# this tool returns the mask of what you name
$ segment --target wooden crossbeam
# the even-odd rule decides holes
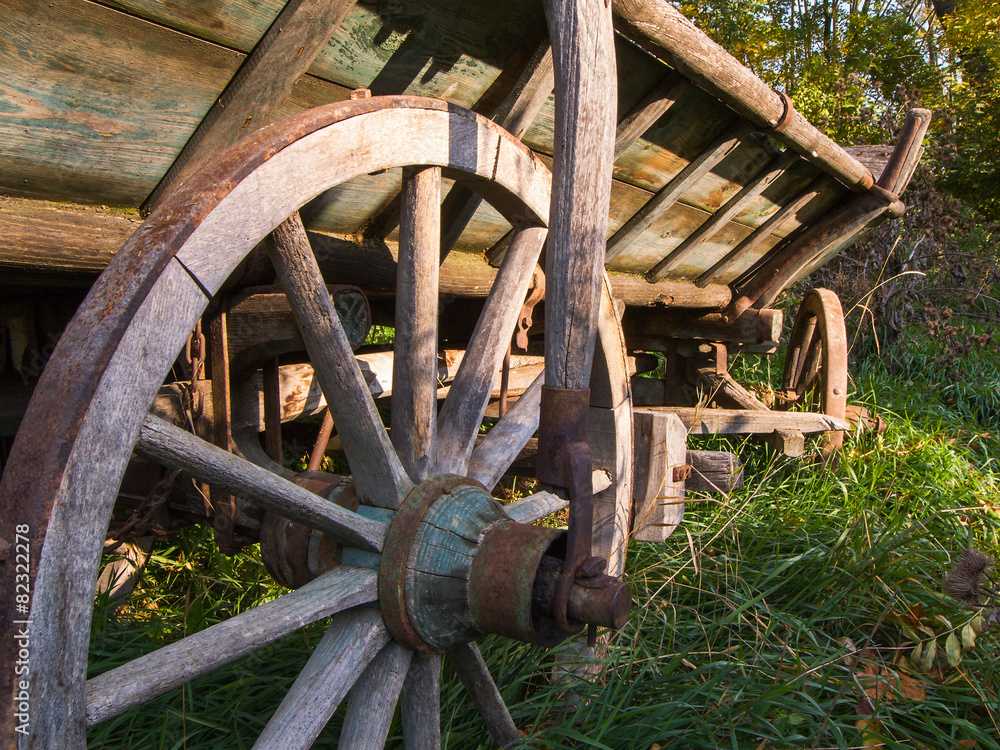
[[[659,281],[675,268],[693,251],[701,244],[709,240],[747,205],[778,179],[799,157],[790,150],[786,150],[755,178],[731,198],[669,254],[653,267],[647,274],[647,279],[651,281]]]
[[[638,407],[633,411],[637,414],[645,412],[665,412],[676,414],[686,426],[689,434],[769,434],[779,429],[815,432],[846,430],[851,429],[848,422],[821,413],[803,412],[784,412],[726,409],[712,409],[700,407]]]
[[[744,257],[755,249],[783,225],[787,219],[795,214],[818,195],[827,179],[821,176],[814,180],[791,201],[777,211],[725,256],[698,278],[696,282],[699,287],[704,287],[716,278],[730,269]]]
[[[682,77],[671,71],[663,77],[637,105],[621,120],[616,129],[615,160],[658,121],[676,102],[686,85]]]
[[[608,240],[605,259],[606,263],[615,259],[623,252],[651,225],[663,214],[693,185],[728,155],[733,152],[750,133],[752,129],[746,122],[740,121],[729,127],[712,145],[693,160],[664,187],[657,193]]]
[[[355,4],[357,0],[289,0],[271,26],[248,56],[193,134],[166,174],[145,202],[143,209],[147,211],[155,207],[167,193],[193,173],[208,159],[270,121],[301,75],[306,72],[329,38]]]

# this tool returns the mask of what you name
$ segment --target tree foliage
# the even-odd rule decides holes
[[[724,47],[776,89],[787,92],[803,114],[841,142],[852,144],[892,142],[908,109],[917,105],[934,109],[929,155],[945,188],[990,219],[1000,219],[1000,0],[683,0],[681,10]]]

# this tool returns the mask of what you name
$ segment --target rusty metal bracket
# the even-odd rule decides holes
[[[560,628],[565,632],[576,632],[567,619],[570,591],[576,579],[593,577],[602,573],[607,561],[592,556],[593,514],[593,491],[592,460],[587,439],[590,393],[589,389],[563,389],[543,386],[541,397],[538,451],[536,462],[536,475],[541,482],[567,489],[569,503],[569,515],[566,560],[556,591],[553,616]],[[589,639],[593,640],[596,634],[595,626],[590,627]]]
[[[522,350],[527,352],[528,344],[528,331],[534,322],[532,317],[535,306],[545,298],[545,278],[544,273],[540,267],[536,266],[532,275],[532,288],[523,305],[519,314],[516,333],[516,344]]]

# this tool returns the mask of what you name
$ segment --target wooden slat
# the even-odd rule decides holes
[[[681,12],[664,0],[612,0],[618,27],[625,35],[664,60],[676,70],[727,104],[756,127],[764,128],[776,126],[785,110],[781,97],[750,71],[694,26]],[[867,169],[811,124],[799,112],[793,112],[776,136],[802,155],[855,191],[864,192],[874,183]]]
[[[700,407],[637,407],[636,412],[658,412],[663,411],[675,414],[684,422],[689,434],[750,434],[771,433],[777,430],[797,430],[801,432],[816,432],[846,430],[850,428],[847,422],[821,413],[760,411],[704,408]]]
[[[5,1],[0,31],[5,43],[0,51],[0,68],[3,72],[5,105],[0,117],[0,186],[6,193],[55,200],[80,200],[117,206],[138,206],[159,179],[221,89],[240,64],[241,55],[87,1],[55,0],[42,13],[32,0]]]
[[[412,484],[392,447],[328,293],[297,212],[273,232],[271,257],[300,327],[306,346],[331,409],[345,450],[359,496],[370,504],[395,509]]]
[[[545,355],[547,387],[559,388],[587,388],[590,378],[600,301],[600,286],[604,263],[603,243],[607,235],[617,96],[614,37],[609,6],[596,2],[581,3],[574,0],[543,0],[552,45],[556,79],[553,183],[546,255]]]
[[[295,484],[231,453],[220,449],[181,429],[151,414],[146,419],[136,449],[141,453],[167,466],[189,473],[197,479],[247,498],[261,507],[298,522],[323,531],[344,544],[376,552],[380,551],[385,532],[385,526],[333,504]]]
[[[310,658],[254,745],[255,750],[304,750],[310,747],[352,685],[389,641],[389,636],[376,609],[358,608],[340,614],[334,619]]]
[[[342,730],[339,738],[338,747],[348,750],[379,750],[383,748],[391,726],[396,704],[414,653],[394,641],[390,641],[369,665],[351,690]]]
[[[400,712],[405,750],[434,750],[441,746],[440,727],[440,689],[441,657],[417,651],[411,660],[400,698]]]
[[[469,694],[495,741],[504,748],[520,740],[520,735],[488,670],[476,643],[472,642],[455,647],[448,654],[449,660]]]
[[[682,78],[671,71],[664,76],[644,98],[619,122],[616,131],[614,156],[616,160],[676,103],[677,99],[686,86]]]
[[[616,258],[679,199],[683,193],[699,180],[717,164],[736,149],[752,130],[745,123],[739,122],[729,128],[699,156],[693,160],[661,190],[655,195],[607,241],[605,262],[610,262]]]
[[[546,237],[546,230],[541,227],[529,227],[520,231],[516,236],[492,287],[449,395],[439,413],[437,472],[464,473],[469,460],[495,377],[512,334],[530,279]]]
[[[206,161],[254,130],[270,122],[281,103],[291,91],[297,79],[307,70],[330,36],[357,0],[289,0],[284,8],[233,77],[201,122],[145,204],[146,209],[154,208],[165,195],[203,166]]]
[[[813,181],[797,196],[791,201],[783,206],[746,238],[697,279],[696,284],[700,287],[704,287],[728,271],[757,248],[777,230],[778,230],[787,219],[795,214],[818,195],[825,179],[821,177]]]
[[[401,205],[401,231],[396,304],[391,421],[392,441],[400,460],[414,482],[419,483],[428,477],[437,460],[438,318],[438,276],[440,241],[441,169],[436,167],[418,168],[405,168]]]
[[[179,640],[115,669],[87,681],[87,726],[104,721],[204,674],[231,662],[307,625],[345,609],[377,600],[377,572],[343,566],[334,569],[293,592]]]
[[[679,265],[692,250],[715,235],[720,229],[737,215],[747,204],[758,196],[779,178],[798,156],[790,151],[786,151],[758,176],[753,179],[668,255],[648,272],[647,277],[652,281],[659,281]]]

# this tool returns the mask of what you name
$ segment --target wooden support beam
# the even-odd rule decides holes
[[[545,269],[546,275],[545,344],[546,386],[552,388],[585,389],[589,383],[596,338],[604,264],[603,245],[607,232],[613,159],[617,92],[616,54],[610,8],[603,3],[568,0],[544,0],[543,5],[552,43],[555,68],[555,106],[553,180]]]
[[[818,177],[812,182],[791,201],[778,210],[731,251],[697,279],[696,284],[700,287],[704,287],[721,275],[727,272],[743,258],[758,247],[785,223],[788,218],[795,215],[798,211],[820,194],[823,185],[828,178]]]
[[[854,238],[888,216],[900,216],[905,208],[895,195],[874,185],[869,192],[857,196],[851,195],[835,210],[819,221],[792,235],[776,248],[757,266],[734,283],[740,291],[726,310],[726,317],[734,319],[751,306],[766,307],[788,283],[798,277],[818,260],[825,258],[828,253],[834,252]]]
[[[724,407],[761,411],[771,411],[767,406],[725,372],[720,373],[716,367],[709,365],[696,365],[692,367],[698,383],[702,386],[710,401],[715,401]],[[768,444],[784,455],[796,458],[805,452],[803,431],[792,429],[776,428],[768,440]]]
[[[874,182],[871,173],[860,163],[793,109],[789,112],[782,97],[697,28],[678,10],[665,0],[612,0],[617,29],[628,38],[728,105],[755,127],[775,129],[774,136],[854,191],[865,192]]]
[[[688,310],[649,310],[637,309],[627,311],[621,323],[631,349],[647,349],[640,344],[647,339],[697,340],[731,344],[753,344],[780,340],[783,324],[783,312],[776,309],[748,310],[729,326],[720,313],[699,313]]]
[[[685,425],[676,415],[666,411],[645,410],[633,412],[634,444],[635,453],[633,502],[634,506],[633,538],[642,541],[663,542],[683,520],[685,495],[685,471],[674,471],[685,466],[687,451],[686,443],[688,431]]]
[[[616,160],[673,106],[687,85],[682,77],[673,72],[668,72],[638,104],[619,122],[616,131],[614,156]]]
[[[647,274],[648,279],[655,282],[661,280],[679,265],[693,251],[702,243],[709,240],[750,202],[759,196],[764,190],[775,182],[799,157],[794,152],[787,150],[731,198],[669,254],[653,267]]]
[[[331,35],[354,5],[357,0],[289,0],[268,30],[247,57],[223,92],[198,126],[174,163],[146,201],[143,208],[148,212],[158,205],[164,196],[190,176],[208,159],[235,143],[243,136],[270,122],[300,76],[306,72]]]
[[[658,192],[607,241],[605,263],[610,262],[620,255],[655,221],[673,205],[693,185],[728,155],[734,151],[753,129],[741,120],[729,128],[703,152],[685,167]]]
[[[848,422],[821,413],[801,412],[787,412],[723,409],[713,409],[702,407],[638,407],[633,410],[635,414],[650,412],[667,412],[677,415],[686,426],[689,434],[771,434],[777,429],[792,429],[807,433],[846,430],[851,427]]]

